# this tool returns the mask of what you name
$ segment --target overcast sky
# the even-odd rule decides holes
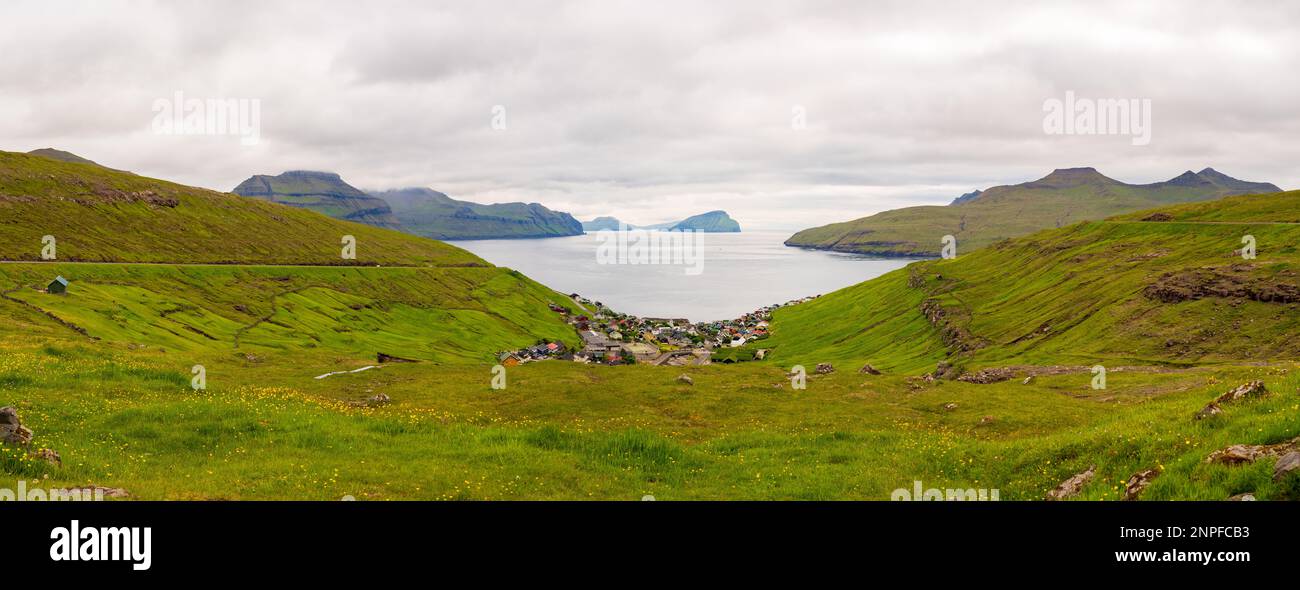
[[[288,169],[331,170],[364,190],[425,185],[474,202],[536,201],[584,219],[610,214],[635,223],[652,223],[713,209],[725,209],[748,229],[797,229],[907,205],[944,203],[971,189],[1035,179],[1058,167],[1093,166],[1119,181],[1152,182],[1209,166],[1240,178],[1300,188],[1300,2],[1079,2],[1072,8],[1044,3],[841,2],[489,1],[443,2],[74,2],[5,0],[0,10],[0,150],[61,147],[115,168],[226,191],[253,174],[275,174]],[[154,103],[178,91],[188,98],[249,98],[261,101],[261,141],[249,147],[233,136],[174,136],[154,133]],[[1069,91],[1083,98],[1151,99],[1151,142],[1135,146],[1128,136],[1045,135],[1043,103]],[[495,105],[505,106],[505,130],[492,128]],[[800,108],[807,126],[791,125]]]

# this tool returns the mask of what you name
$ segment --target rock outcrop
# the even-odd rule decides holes
[[[16,408],[9,406],[0,408],[0,443],[25,447],[30,444],[33,434],[31,430],[21,424]]]
[[[1268,392],[1262,381],[1256,380],[1241,385],[1222,394],[1195,414],[1195,419],[1200,420],[1223,414],[1222,406],[1228,404],[1265,396]]]
[[[1159,474],[1158,469],[1148,469],[1139,472],[1130,477],[1127,481],[1122,499],[1126,501],[1136,500],[1141,493]]]
[[[1092,465],[1086,470],[1071,477],[1064,481],[1054,489],[1047,494],[1046,500],[1062,500],[1077,495],[1081,490],[1095,475],[1095,465]]]
[[[1206,463],[1218,463],[1228,465],[1238,465],[1252,463],[1260,458],[1271,457],[1278,457],[1300,450],[1300,436],[1280,443],[1265,445],[1236,444],[1213,452],[1206,458]]]

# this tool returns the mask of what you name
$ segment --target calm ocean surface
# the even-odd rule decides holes
[[[694,322],[732,319],[763,306],[817,294],[823,294],[867,280],[906,265],[911,260],[879,258],[785,247],[782,242],[790,235],[785,232],[702,233],[700,273],[689,275],[685,264],[599,264],[597,258],[598,234],[546,239],[457,241],[451,242],[497,265],[513,268],[558,291],[579,294],[602,302],[617,311],[644,317],[686,318]]]

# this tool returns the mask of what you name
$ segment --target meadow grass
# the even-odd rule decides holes
[[[914,389],[903,376],[865,376],[845,371],[811,377],[806,390],[793,390],[783,370],[757,363],[689,368],[605,367],[547,361],[509,369],[507,389],[491,389],[489,365],[405,364],[318,380],[311,377],[339,364],[335,355],[273,353],[260,363],[237,362],[224,355],[197,358],[209,367],[207,391],[190,390],[188,364],[172,352],[114,350],[68,341],[36,346],[5,345],[0,375],[0,403],[13,404],[36,434],[35,445],[60,450],[63,468],[5,455],[0,486],[39,479],[46,488],[96,484],[126,489],[137,499],[473,499],[681,499],[883,500],[918,479],[927,487],[999,489],[1002,499],[1038,499],[1063,479],[1096,464],[1098,474],[1081,499],[1117,499],[1128,476],[1147,467],[1163,470],[1144,499],[1220,499],[1249,490],[1262,499],[1290,498],[1294,482],[1273,483],[1270,459],[1244,468],[1205,464],[1208,453],[1231,444],[1277,442],[1300,434],[1300,378],[1294,367],[1220,367],[1173,373],[1118,372],[1103,392],[1089,389],[1089,373],[1041,377],[1030,384],[935,382]],[[1194,412],[1226,388],[1249,379],[1264,379],[1273,394],[1229,407],[1224,415],[1208,421],[1193,421]],[[370,407],[363,400],[379,391],[393,398],[390,405]],[[682,371],[692,375],[695,386],[675,382]]]

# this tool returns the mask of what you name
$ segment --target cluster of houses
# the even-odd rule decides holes
[[[590,300],[575,293],[569,296],[580,311],[553,302],[549,304],[551,311],[561,314],[581,337],[582,348],[570,351],[561,342],[540,342],[532,347],[500,353],[498,361],[507,367],[522,363],[554,359],[585,363],[616,364],[694,365],[709,364],[714,349],[741,346],[749,342],[766,338],[771,314],[775,309],[811,300],[816,297],[808,297],[781,304],[769,305],[733,320],[694,323],[678,318],[645,318],[614,312],[598,301]]]

